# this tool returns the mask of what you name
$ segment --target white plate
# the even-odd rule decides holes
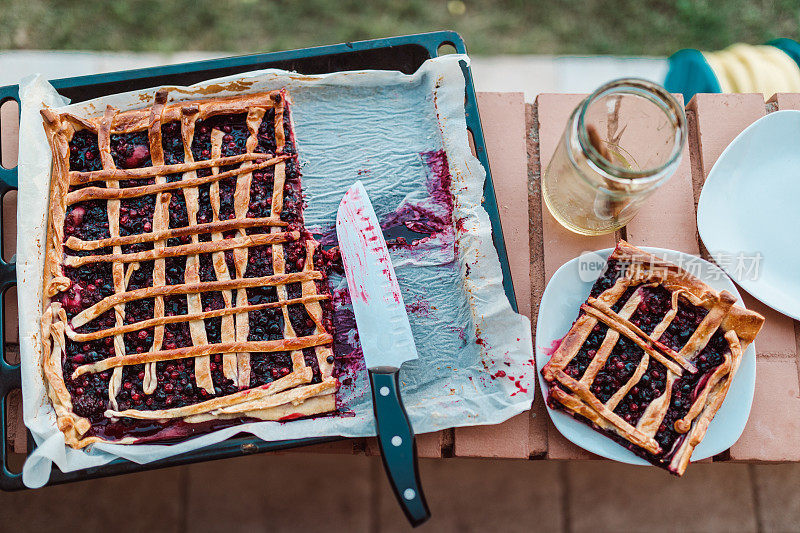
[[[796,319],[800,320],[800,221],[800,111],[778,111],[765,116],[748,127],[724,150],[709,174],[699,198],[697,222],[701,238],[715,261],[740,285],[751,294],[769,306]]]
[[[565,335],[577,317],[579,306],[584,303],[612,248],[597,252],[585,254],[566,263],[556,271],[546,288],[541,301],[536,330],[536,363],[539,373],[550,358],[552,344]],[[694,450],[692,460],[700,460],[717,454],[729,448],[741,435],[750,413],[755,385],[756,361],[754,344],[751,344],[745,351],[739,368],[723,404],[710,424],[705,438]],[[600,456],[626,463],[644,465],[650,464],[627,449],[564,412],[546,407],[554,424],[564,437],[581,447]],[[716,290],[727,290],[737,297],[738,305],[743,306],[740,295],[731,280],[716,266],[700,258],[680,252],[658,248],[642,247],[648,252],[682,267],[694,274]],[[538,375],[543,397],[547,399],[547,383]]]

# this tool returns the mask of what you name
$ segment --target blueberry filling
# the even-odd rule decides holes
[[[146,130],[129,133],[119,134],[112,134],[110,138],[111,149],[111,153],[114,163],[117,168],[127,169],[147,167],[152,165],[148,132]]]
[[[73,171],[82,171],[86,172],[100,170],[102,167],[99,150],[98,138],[97,134],[89,130],[84,129],[76,132],[69,144],[70,155],[69,160],[69,168]]]
[[[625,336],[621,335],[618,340],[605,363],[604,367],[600,370],[592,383],[591,390],[603,403],[607,402],[615,392],[624,386],[634,374],[644,354],[643,350]]]
[[[614,285],[617,279],[624,275],[627,265],[615,259],[609,259],[606,264],[603,274],[596,280],[591,289],[590,296],[596,297]]]
[[[708,313],[706,309],[694,306],[679,300],[678,305],[678,311],[669,326],[659,338],[659,341],[670,348],[677,351],[681,350]]]
[[[593,328],[582,346],[574,358],[564,367],[564,372],[575,379],[580,380],[585,372],[589,364],[594,358],[606,335],[608,328],[605,324],[597,323]]]
[[[672,294],[660,285],[655,287],[644,287],[640,288],[641,300],[636,309],[629,320],[647,334],[651,333],[671,309]]]

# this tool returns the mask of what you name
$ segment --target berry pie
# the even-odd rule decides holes
[[[304,228],[300,174],[290,116],[290,101],[285,90],[193,101],[169,102],[167,90],[157,91],[152,107],[122,112],[110,107],[95,119],[43,109],[44,126],[53,155],[44,280],[42,331],[44,376],[60,429],[69,445],[78,448],[97,442],[131,443],[174,439],[247,420],[288,420],[335,410],[336,383],[332,342],[332,309],[327,277],[330,259]]]
[[[622,241],[608,258],[604,272],[596,281],[576,320],[541,373],[549,385],[548,406],[566,411],[650,462],[679,476],[684,473],[695,447],[701,442],[710,423],[725,398],[746,347],[753,341],[763,324],[763,316],[735,305],[735,297],[726,291],[718,292],[688,272]]]

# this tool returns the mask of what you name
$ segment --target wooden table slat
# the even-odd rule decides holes
[[[677,250],[695,255],[699,253],[689,148],[691,142],[688,138],[681,155],[681,160],[673,176],[648,199],[637,215],[626,227],[626,236],[628,241],[635,245],[643,245]],[[683,96],[679,94],[675,97],[683,104]],[[649,142],[645,137],[642,142]],[[689,131],[689,136],[694,132]]]
[[[580,236],[565,229],[554,219],[542,201],[542,238],[544,246],[544,272],[545,280],[549,281],[553,274],[561,265],[579,255],[583,252],[612,247],[615,243],[615,236],[611,234],[594,237]],[[540,94],[536,100],[536,111],[539,130],[539,144],[540,166],[543,175],[547,166],[562,135],[569,116],[584,96],[580,95],[554,94]],[[547,457],[554,459],[580,459],[593,458],[593,455],[568,441],[557,430],[548,419],[548,446]]]
[[[531,303],[528,220],[528,196],[520,193],[527,190],[526,121],[524,97],[523,93],[480,93],[478,99],[484,134],[503,230],[518,307],[521,313],[530,317]],[[454,429],[454,455],[471,457],[478,456],[512,458],[527,458],[532,453],[539,453],[539,450],[531,450],[529,439],[529,413],[525,412],[498,425],[461,428]]]
[[[755,343],[757,351],[757,373],[756,390],[750,418],[740,439],[730,450],[730,459],[740,461],[778,461],[790,459],[800,460],[800,402],[798,391],[797,352],[793,320],[767,307],[745,292],[741,291],[747,306],[763,314],[767,318],[764,327]],[[767,109],[762,94],[731,94],[719,95],[697,94],[687,109],[693,113],[699,152],[699,175],[695,178],[704,181],[720,154],[739,133],[753,122],[766,114]],[[699,194],[701,187],[695,186],[695,194]]]

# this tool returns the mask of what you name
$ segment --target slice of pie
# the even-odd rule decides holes
[[[746,347],[753,341],[763,324],[763,316],[735,305],[735,297],[726,291],[718,292],[688,272],[620,240],[606,264],[605,271],[596,281],[576,320],[541,372],[549,387],[548,405],[568,412],[652,463],[680,476],[685,471],[695,446],[701,442],[710,423],[725,398]]]
[[[159,90],[150,108],[121,112],[109,107],[102,116],[90,118],[43,109],[44,125],[53,155],[45,265],[42,329],[44,378],[59,424],[68,444],[78,448],[97,441],[129,443],[177,438],[250,419],[283,420],[334,411],[336,384],[332,346],[332,311],[326,272],[328,260],[303,226],[301,181],[290,117],[290,101],[285,91],[170,103],[167,90]]]

